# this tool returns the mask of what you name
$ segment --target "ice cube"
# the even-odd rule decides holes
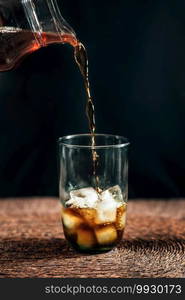
[[[111,223],[116,221],[116,218],[117,208],[119,204],[115,199],[112,192],[110,192],[111,188],[106,190],[101,194],[101,199],[98,204],[97,207],[97,213],[96,224],[98,224]]]
[[[97,212],[95,222],[97,224],[111,223],[116,221],[116,216],[117,208],[114,202],[112,199],[106,198],[100,202],[98,203],[97,208]]]
[[[80,247],[85,248],[90,248],[94,246],[96,242],[96,241],[93,231],[89,229],[85,229],[81,228],[77,230],[77,242]]]
[[[125,228],[126,222],[126,205],[123,205],[117,209],[116,227],[117,230],[123,230]]]
[[[121,202],[123,202],[123,197],[121,187],[120,189],[119,185],[114,185],[116,186],[111,187],[103,192],[102,195],[102,197],[107,198],[109,197],[110,198],[114,200],[115,202],[116,200],[117,206],[118,207],[120,203],[120,207],[121,205],[120,201]]]
[[[92,208],[79,208],[78,211],[79,213],[84,219],[88,224],[89,226],[93,226],[95,224],[96,214],[96,209]]]
[[[71,234],[75,233],[79,226],[83,223],[83,219],[79,216],[75,215],[75,213],[70,209],[66,209],[62,210],[62,218],[64,226],[66,227]]]
[[[110,244],[116,241],[117,237],[117,232],[114,226],[112,225],[107,225],[107,226],[99,228],[96,229],[95,232],[96,237],[99,244],[104,245]]]
[[[66,206],[78,207],[79,208],[95,208],[97,204],[98,200],[98,194],[94,188],[90,187],[86,188],[84,188],[76,190],[71,191],[70,194],[70,199],[66,202]]]

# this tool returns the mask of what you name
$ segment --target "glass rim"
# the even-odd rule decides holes
[[[91,145],[81,145],[77,143],[69,144],[64,141],[79,137],[91,137],[93,136],[89,133],[87,134],[81,134],[67,135],[59,138],[58,140],[58,144],[61,145],[65,146],[69,148],[80,148],[93,149],[97,149],[114,148],[123,148],[129,146],[130,144],[127,138],[119,135],[109,134],[100,134],[96,133],[95,136],[95,138],[99,136],[100,137],[112,137],[117,138],[121,140],[122,138],[123,142],[122,143],[105,145],[96,145],[92,147]]]

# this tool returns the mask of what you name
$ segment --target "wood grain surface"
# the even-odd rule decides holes
[[[0,278],[51,277],[62,277],[96,278],[100,277],[111,278],[140,278],[144,277],[154,278],[158,277],[175,278],[185,278],[185,200],[179,200],[177,199],[165,201],[161,200],[145,200],[129,201],[128,205],[127,224],[123,239],[118,247],[107,253],[94,255],[80,254],[71,249],[64,238],[62,228],[60,221],[60,205],[58,199],[36,198],[29,199],[8,199],[0,201]]]

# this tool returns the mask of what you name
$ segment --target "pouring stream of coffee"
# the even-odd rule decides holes
[[[99,178],[96,174],[96,170],[98,165],[98,155],[95,149],[95,144],[96,146],[95,139],[96,124],[95,119],[95,110],[93,101],[91,96],[89,78],[88,58],[86,49],[82,43],[78,42],[74,49],[74,54],[76,62],[78,66],[83,77],[87,98],[86,109],[86,113],[88,120],[89,124],[90,132],[92,136],[91,141],[92,150],[93,170],[93,175],[95,179],[95,183],[97,192],[101,192],[101,190],[99,187]]]

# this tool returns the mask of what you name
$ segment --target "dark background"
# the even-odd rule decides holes
[[[136,198],[141,197],[185,197],[185,38],[185,1],[155,0],[87,0],[64,0],[60,1],[62,8],[62,14],[72,26],[81,40],[87,47],[89,57],[91,86],[96,108],[97,132],[117,134],[126,136],[131,143],[129,158],[130,162],[129,183],[129,189],[130,197]],[[0,74],[0,197],[43,195],[58,195],[57,160],[57,151],[56,142],[58,137],[69,134],[84,133],[88,131],[87,121],[85,114],[85,95],[80,74],[74,62],[72,48],[67,45],[53,45],[38,51],[26,58],[16,70]]]

